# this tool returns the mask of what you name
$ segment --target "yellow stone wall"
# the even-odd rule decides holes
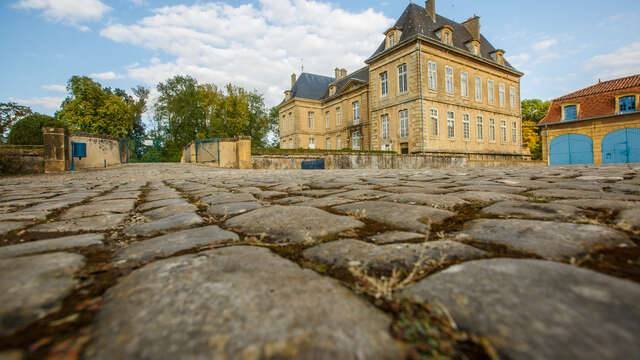
[[[634,113],[632,114],[616,116],[616,117],[575,122],[554,124],[547,127],[543,127],[541,132],[542,142],[543,160],[548,162],[548,143],[552,143],[553,139],[559,136],[569,134],[580,134],[590,136],[593,142],[593,146],[594,164],[602,164],[602,141],[605,136],[611,132],[626,128],[640,128],[640,114]]]

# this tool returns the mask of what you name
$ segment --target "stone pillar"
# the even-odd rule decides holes
[[[237,139],[236,148],[236,159],[237,157],[236,164],[238,169],[252,169],[251,152],[251,137],[241,137]]]
[[[67,130],[56,128],[43,128],[44,159],[45,163],[44,168],[44,173],[58,173],[66,171],[70,169],[70,154],[69,135]]]

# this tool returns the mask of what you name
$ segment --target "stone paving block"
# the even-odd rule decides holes
[[[225,222],[225,227],[238,232],[248,235],[260,237],[264,235],[279,243],[312,243],[342,231],[365,226],[362,222],[347,216],[338,216],[316,208],[300,206],[281,206],[277,205],[266,208],[261,208],[235,217]]]
[[[268,249],[252,247],[228,247],[220,249],[155,262],[135,271],[120,281],[105,294],[103,304],[94,322],[94,337],[86,353],[88,358],[97,360],[106,359],[282,359],[286,358],[327,360],[344,359],[401,359],[405,355],[389,334],[390,318],[379,310],[335,281],[301,268],[296,264],[272,254]]]
[[[286,205],[298,203],[311,200],[315,200],[313,198],[302,196],[293,196],[291,197],[287,197],[273,201],[273,203],[284,205]]]
[[[589,191],[562,189],[548,189],[544,190],[535,190],[528,193],[538,197],[569,199],[598,199],[617,200],[636,201],[640,201],[640,196],[628,195],[626,194],[607,192]]]
[[[454,213],[447,211],[424,206],[410,205],[381,201],[366,201],[356,203],[337,206],[333,207],[337,211],[360,218],[364,218],[395,227],[400,229],[425,233],[429,231],[430,227],[430,223],[437,223],[442,221],[447,218],[455,215]]]
[[[205,203],[211,205],[215,205],[227,203],[241,202],[245,202],[258,201],[253,195],[246,193],[219,193],[205,197],[200,200],[201,203]]]
[[[418,193],[403,193],[401,194],[396,194],[384,197],[380,200],[409,204],[412,205],[423,205],[441,209],[448,209],[450,210],[457,206],[468,204],[468,202],[458,197],[447,195],[428,194]]]
[[[172,230],[181,229],[204,223],[204,221],[201,217],[194,213],[181,213],[158,220],[146,223],[132,225],[124,229],[125,234],[131,236],[149,236]]]
[[[330,195],[347,192],[343,189],[309,189],[311,190],[294,191],[290,192],[291,194],[303,196],[316,197],[324,197]]]
[[[192,212],[196,212],[198,209],[198,207],[185,201],[184,203],[179,203],[174,205],[170,205],[158,208],[144,212],[143,215],[148,218],[152,220],[157,220],[171,216],[176,214]]]
[[[616,218],[616,225],[621,229],[635,233],[640,233],[640,207],[633,207],[621,211]]]
[[[4,258],[28,255],[57,250],[62,250],[80,247],[85,247],[97,245],[102,245],[105,235],[103,234],[83,234],[81,235],[71,236],[45,240],[40,240],[19,244],[0,247],[0,258]]]
[[[382,190],[393,193],[397,193],[401,194],[406,193],[411,193],[432,194],[445,194],[453,191],[445,188],[433,187],[428,187],[406,186],[396,186],[392,187],[383,188]]]
[[[507,186],[495,184],[496,185],[468,185],[460,187],[455,188],[456,191],[475,191],[501,193],[506,193],[515,194],[522,193],[528,189],[525,187],[511,186]]]
[[[207,210],[208,213],[219,217],[224,217],[233,216],[257,209],[265,206],[265,204],[260,202],[242,202],[238,203],[227,203],[211,206]]]
[[[606,211],[611,212],[640,206],[640,202],[631,201],[615,200],[591,199],[570,199],[566,200],[556,200],[551,203],[558,204],[565,204],[574,206],[579,207],[585,209],[594,209]]]
[[[158,191],[159,190],[151,191],[145,196],[145,201],[150,202],[170,199],[174,199],[181,198],[180,193],[172,189],[166,189],[168,190],[164,190]]]
[[[343,204],[355,202],[356,200],[342,198],[340,197],[329,196],[322,198],[317,198],[292,204],[290,205],[294,206],[317,207],[322,208],[330,207]]]
[[[18,230],[27,226],[32,223],[29,221],[4,221],[0,222],[0,235],[4,235],[12,231],[17,230]]]
[[[486,252],[464,244],[447,240],[410,244],[400,244],[376,245],[353,239],[344,239],[318,245],[303,251],[303,256],[307,259],[335,269],[347,269],[351,267],[361,267],[369,271],[384,272],[390,272],[394,269],[410,271],[417,265],[421,269],[433,268],[451,261],[474,259],[484,256]]]
[[[542,220],[561,221],[565,221],[578,218],[585,215],[584,211],[574,206],[565,204],[549,203],[537,203],[522,201],[507,200],[496,203],[481,210],[481,214],[496,216]]]
[[[131,199],[135,200],[140,196],[140,192],[138,191],[118,191],[120,192],[115,192],[102,196],[97,197],[92,199],[92,201],[96,202],[97,201],[112,200]]]
[[[238,235],[232,232],[224,230],[215,225],[180,231],[134,243],[119,251],[115,256],[115,261],[119,266],[131,262],[146,262],[154,258],[161,257],[166,257],[182,251],[201,246],[240,240]]]
[[[508,259],[475,260],[454,266],[411,285],[401,292],[399,296],[442,304],[451,314],[458,326],[475,334],[486,337],[501,353],[513,359],[635,359],[640,352],[638,337],[640,330],[640,285],[634,283],[565,264],[538,260]]]
[[[505,200],[518,200],[525,201],[528,199],[524,196],[515,194],[505,193],[500,193],[485,191],[464,191],[460,192],[453,192],[448,195],[457,197],[467,201],[476,202],[487,203]]]
[[[135,208],[135,199],[121,199],[119,200],[109,200],[94,202],[84,205],[73,207],[63,213],[60,218],[64,220],[71,219],[117,213],[128,213]]]
[[[128,217],[128,214],[111,214],[92,217],[88,217],[69,220],[43,223],[29,229],[32,232],[44,232],[48,233],[53,232],[65,232],[88,231],[104,231],[112,229],[116,227]]]
[[[84,265],[84,259],[81,255],[66,253],[52,253],[47,254],[5,259],[0,259],[0,312],[0,337],[8,336],[14,332],[45,316],[58,310],[61,306],[63,298],[70,292],[77,282],[72,276]]]
[[[471,241],[488,244],[502,245],[517,250],[531,252],[546,258],[568,258],[582,256],[593,250],[623,246],[635,246],[632,242],[625,237],[623,233],[603,226],[530,220],[509,220],[479,219],[467,223],[462,232],[455,237],[461,241]]]
[[[178,198],[173,198],[161,200],[146,202],[140,206],[138,210],[142,212],[159,208],[171,205],[180,205],[189,204],[186,200],[180,197],[176,197]]]
[[[425,235],[423,234],[410,232],[396,231],[390,231],[368,237],[368,239],[377,244],[380,245],[395,243],[400,242],[404,242],[412,240],[425,240]]]
[[[381,198],[390,194],[388,192],[373,190],[353,190],[345,192],[335,195],[338,197],[354,200],[360,200],[358,201],[368,200],[372,200]]]

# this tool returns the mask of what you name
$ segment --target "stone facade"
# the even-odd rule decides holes
[[[462,155],[472,159],[520,159],[529,157],[528,151],[522,148],[520,96],[520,78],[523,74],[514,69],[503,58],[504,51],[495,49],[479,34],[479,18],[475,17],[462,24],[439,26],[452,21],[430,13],[434,5],[432,0],[426,2],[426,9],[410,3],[395,26],[385,32],[385,41],[367,62],[366,67],[348,75],[344,69],[336,69],[336,78],[330,78],[304,73],[298,80],[292,75],[292,90],[285,91],[285,99],[280,106],[280,130],[281,148],[338,149],[338,135],[341,148],[359,148],[365,150],[389,150],[399,153],[418,153]],[[300,92],[310,76],[327,82],[325,95],[310,99]],[[408,20],[418,18],[428,24],[433,20],[435,31],[414,30],[415,25]],[[360,115],[359,121],[354,120],[354,102],[358,103]],[[359,134],[361,141],[354,141],[354,134]],[[479,91],[476,95],[476,77]],[[310,112],[314,119],[309,121]],[[433,39],[436,35],[444,38]]]

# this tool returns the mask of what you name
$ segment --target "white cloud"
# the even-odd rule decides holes
[[[108,71],[110,72],[94,73],[88,75],[92,78],[102,80],[108,80],[119,79],[123,77],[122,75],[118,75],[112,71]]]
[[[365,65],[363,61],[373,53],[383,38],[382,32],[393,24],[393,20],[370,9],[356,14],[339,8],[332,4],[309,0],[260,0],[258,7],[250,4],[234,6],[218,2],[204,4],[168,6],[155,9],[152,16],[144,17],[132,25],[115,24],[102,30],[101,35],[117,42],[126,43],[159,51],[170,57],[170,61],[150,60],[147,64],[129,67],[127,76],[153,85],[177,74],[189,74],[204,82],[212,82],[219,86],[232,83],[251,89],[256,89],[265,94],[267,105],[274,105],[282,99],[284,90],[289,87],[289,77],[291,73],[300,73],[300,60],[304,59],[305,72],[332,75],[334,67],[343,67],[353,71]]]
[[[611,53],[598,55],[587,60],[584,67],[588,70],[596,70],[599,72],[594,75],[593,80],[599,79],[606,80],[625,76],[629,75],[640,74],[640,42],[636,42],[620,48]]]
[[[89,31],[89,27],[78,24],[82,22],[100,20],[111,8],[99,0],[20,0],[13,5],[18,8],[33,10],[40,10],[46,18],[52,21],[70,24],[77,27],[83,31]]]
[[[10,97],[9,99],[10,101],[29,106],[40,106],[46,109],[50,110],[54,110],[59,109],[61,104],[65,97],[45,96],[46,97],[36,97],[28,99],[19,99]]]
[[[42,88],[46,90],[58,92],[65,92],[67,91],[66,86],[62,85],[58,85],[52,84],[54,85],[43,85]]]
[[[545,40],[539,41],[535,43],[532,45],[532,49],[539,52],[548,50],[551,47],[557,44],[559,42],[555,39],[547,39]]]

